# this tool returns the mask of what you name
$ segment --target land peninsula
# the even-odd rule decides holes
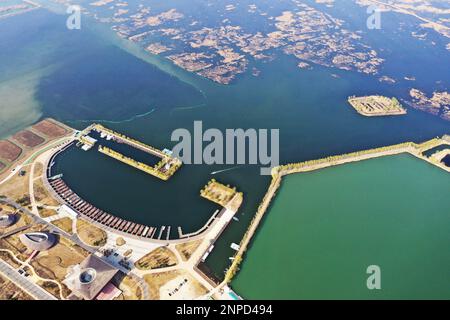
[[[54,175],[51,169],[55,162],[55,156],[71,147],[80,147],[88,153],[96,137],[103,143],[113,143],[125,153],[130,148],[136,149],[134,155],[138,156],[142,150],[172,159],[167,150],[162,154],[155,148],[103,127],[97,127],[102,132],[88,131],[76,131],[52,119],[47,119],[4,141],[20,145],[25,150],[7,163],[0,177],[0,274],[9,281],[22,280],[16,284],[20,290],[20,295],[38,299],[219,299],[234,300],[241,299],[229,286],[260,223],[279,187],[285,175],[316,170],[346,163],[402,153],[409,153],[449,172],[450,168],[441,161],[450,149],[433,149],[450,146],[450,137],[436,138],[420,144],[411,142],[298,163],[283,165],[272,169],[272,181],[247,231],[239,244],[232,243],[236,253],[224,279],[218,279],[209,273],[204,263],[224,231],[237,214],[245,196],[235,188],[211,179],[200,192],[200,196],[221,206],[197,233],[184,234],[179,227],[179,239],[169,238],[170,230],[164,226],[146,226],[126,220],[97,208],[79,196],[65,184],[63,174]],[[98,290],[89,295],[78,290],[74,282],[78,273],[86,266],[104,268],[105,273],[93,280]],[[36,244],[21,241],[25,237],[35,240]],[[123,142],[119,144],[113,139],[119,139]],[[44,243],[39,244],[39,239],[45,239]],[[49,136],[58,137],[50,141]],[[430,150],[430,157],[424,153]]]

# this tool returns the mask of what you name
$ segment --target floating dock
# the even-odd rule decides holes
[[[50,180],[48,180],[50,186],[67,207],[77,215],[81,215],[92,221],[115,230],[141,238],[148,238],[158,240],[160,239],[163,232],[166,228],[165,226],[161,227],[148,226],[132,222],[115,216],[96,207],[83,199],[71,189],[66,184],[61,178]],[[165,240],[170,240],[170,228],[167,234]],[[157,231],[157,229],[160,235],[158,238],[154,238]]]

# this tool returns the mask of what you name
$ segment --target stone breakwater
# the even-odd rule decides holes
[[[239,270],[239,266],[250,243],[257,230],[259,225],[276,194],[277,191],[281,185],[283,176],[291,174],[312,171],[342,164],[404,153],[409,153],[430,163],[435,164],[421,154],[422,152],[441,144],[449,144],[445,139],[435,138],[420,144],[409,142],[383,147],[360,151],[313,160],[296,163],[292,163],[276,167],[272,169],[272,179],[267,191],[260,204],[255,215],[241,241],[240,248],[235,255],[232,263],[225,276],[224,282],[229,283]]]

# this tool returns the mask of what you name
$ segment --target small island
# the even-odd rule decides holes
[[[401,115],[406,114],[406,111],[395,97],[394,98],[390,98],[382,96],[372,95],[374,96],[369,96],[357,97],[353,96],[348,98],[348,101],[353,108],[360,114],[366,116],[380,116]]]

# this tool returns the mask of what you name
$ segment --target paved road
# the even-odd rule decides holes
[[[88,246],[80,240],[76,234],[69,234],[53,225],[54,224],[49,223],[40,217],[35,215],[26,208],[21,206],[15,202],[9,199],[0,199],[0,202],[6,203],[21,211],[29,216],[33,219],[35,223],[46,225],[49,232],[57,234],[60,234],[69,239],[76,244],[86,250],[92,254],[96,254],[97,250],[96,248]],[[138,277],[133,273],[125,269],[120,267],[119,269],[130,276],[136,281],[140,284],[143,289],[143,300],[149,300],[148,286],[144,280]]]
[[[32,226],[30,225],[25,225],[21,227],[19,227],[10,231],[6,233],[4,233],[0,235],[0,239],[2,239],[10,236],[14,234],[22,231],[27,229]]]
[[[42,288],[21,275],[14,269],[6,263],[0,259],[0,272],[10,280],[16,285],[35,298],[39,300],[58,300],[54,296],[49,293]]]
[[[6,182],[19,172],[21,168],[29,164],[30,164],[31,159],[32,160],[43,152],[47,151],[66,140],[70,139],[69,142],[73,139],[70,135],[69,137],[64,137],[55,141],[50,143],[50,144],[43,147],[43,148],[38,150],[29,157],[24,161],[21,163],[16,165],[11,171],[8,176],[6,176],[1,182],[0,180],[0,185]]]

